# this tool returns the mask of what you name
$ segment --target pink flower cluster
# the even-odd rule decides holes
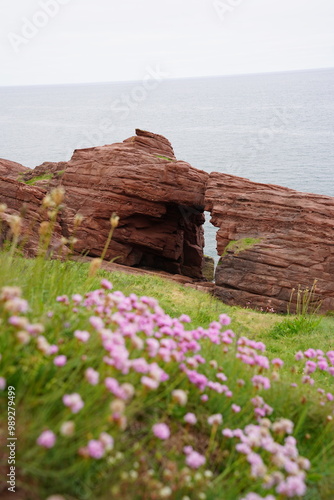
[[[206,461],[206,457],[197,452],[193,450],[194,449],[190,446],[186,446],[185,448],[184,446],[184,452],[186,455],[186,462],[187,466],[193,469],[197,469],[204,465]]]
[[[330,375],[334,376],[334,351],[332,350],[325,353],[322,350],[310,348],[303,352],[301,351],[296,352],[295,358],[297,361],[301,360],[305,360],[304,374],[309,375],[313,373],[317,370],[328,372]]]
[[[273,489],[280,495],[290,498],[298,496],[303,496],[306,492],[306,487],[305,482],[306,476],[305,471],[310,468],[310,462],[305,458],[299,456],[296,439],[290,435],[284,438],[284,445],[274,440],[273,434],[280,436],[293,433],[293,423],[285,418],[272,423],[267,419],[261,419],[258,425],[247,425],[244,430],[240,429],[224,429],[222,433],[225,437],[229,438],[236,437],[241,441],[236,446],[236,450],[245,456],[246,460],[251,468],[251,476],[256,480],[261,479],[263,489]],[[253,493],[247,498],[256,498]]]
[[[79,454],[85,457],[90,457],[98,460],[104,457],[106,453],[112,450],[114,446],[114,440],[112,436],[105,432],[102,432],[98,439],[91,439],[88,443],[86,447],[80,447]]]

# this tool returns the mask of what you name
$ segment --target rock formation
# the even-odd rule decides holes
[[[20,215],[23,221],[23,231],[21,235],[20,242],[26,255],[31,256],[36,255],[39,241],[39,229],[41,222],[47,218],[45,210],[42,209],[42,202],[45,195],[46,191],[34,186],[30,186],[18,181],[14,180],[9,176],[8,178],[4,177],[0,177],[0,203],[8,205],[6,211],[0,214],[0,243],[10,238],[10,228],[9,221],[11,216],[16,215]],[[54,249],[60,246],[61,230],[59,223],[57,223],[54,229],[54,233],[52,239],[52,245]]]
[[[18,163],[0,158],[0,177],[5,177],[9,179],[12,179],[17,180],[20,175],[30,171],[30,169]]]
[[[292,289],[312,287],[315,279],[317,296],[322,301],[322,310],[334,310],[334,198],[298,192],[284,187],[252,182],[247,179],[219,173],[211,173],[206,190],[206,210],[211,212],[211,222],[219,229],[217,235],[217,250],[221,258],[215,274],[215,294],[226,303],[254,307],[281,312],[287,312]]]
[[[108,236],[111,216],[114,211],[120,218],[120,224],[116,230],[106,255],[106,259],[116,259],[117,263],[129,266],[148,267],[195,278],[202,279],[202,268],[204,240],[202,224],[204,223],[204,198],[205,186],[208,174],[191,167],[188,163],[176,160],[172,147],[168,140],[161,136],[147,132],[136,130],[136,136],[128,139],[122,143],[80,150],[76,150],[68,163],[45,163],[24,175],[23,180],[33,184],[35,188],[52,187],[60,183],[65,187],[66,193],[65,207],[60,221],[64,237],[72,232],[74,214],[79,213],[84,216],[84,222],[76,234],[77,242],[75,249],[78,253],[84,252],[91,256],[100,256]],[[6,192],[1,189],[3,202],[6,202]],[[17,181],[17,189],[25,189]]]
[[[127,266],[162,271],[199,280],[210,280],[201,285],[203,289],[211,290],[226,303],[286,313],[290,302],[292,289],[311,287],[317,279],[316,291],[322,303],[322,311],[334,310],[334,198],[297,192],[288,188],[252,182],[246,179],[219,173],[208,174],[176,159],[172,146],[165,137],[136,129],[136,135],[120,143],[75,151],[69,162],[45,163],[31,170],[13,162],[0,159],[0,202],[8,205],[10,215],[24,211],[25,237],[30,237],[25,249],[31,254],[36,250],[38,238],[37,226],[45,215],[39,208],[47,190],[62,183],[66,191],[65,205],[59,217],[53,246],[59,245],[60,237],[72,235],[74,218],[77,213],[83,214],[84,222],[75,235],[78,240],[74,249],[78,255],[101,256],[110,228],[110,217],[114,211],[121,218],[105,258]],[[219,229],[217,235],[217,250],[221,258],[215,273],[215,284],[211,283],[213,263],[203,257],[204,239],[203,235],[204,209],[211,212],[211,222]]]

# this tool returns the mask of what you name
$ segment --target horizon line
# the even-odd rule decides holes
[[[163,79],[163,81],[178,80],[203,79],[212,78],[224,78],[240,76],[255,76],[273,74],[292,73],[314,71],[334,70],[334,66],[329,66],[327,67],[321,67],[283,70],[265,71],[238,73],[231,73],[215,75],[206,75],[177,77],[167,77]],[[32,87],[63,86],[92,85],[116,84],[127,83],[136,83],[141,82],[141,79],[131,79],[127,80],[96,81],[94,82],[90,81],[85,82],[43,83],[21,84],[4,85],[0,84],[0,88]]]

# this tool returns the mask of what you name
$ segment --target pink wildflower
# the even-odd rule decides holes
[[[270,381],[268,378],[261,375],[256,375],[251,379],[254,386],[255,387],[258,389],[263,389],[267,390],[270,389]]]
[[[56,436],[52,431],[48,430],[45,431],[38,437],[37,442],[38,445],[43,447],[46,448],[52,448],[55,444],[56,440]]]
[[[67,361],[67,357],[64,355],[60,355],[56,357],[53,362],[54,362],[55,366],[60,367],[64,366],[65,365]]]
[[[186,459],[186,463],[189,467],[193,469],[197,469],[203,465],[205,464],[206,460],[205,456],[202,455],[195,451],[193,451],[188,454],[187,455]]]
[[[184,417],[184,421],[189,424],[191,425],[195,425],[197,422],[197,418],[195,414],[193,413],[187,413]]]
[[[106,279],[102,279],[100,285],[101,283],[101,287],[107,290],[111,290],[113,287],[112,283],[108,280]]]
[[[156,437],[162,440],[165,440],[169,438],[170,436],[170,430],[168,426],[166,424],[162,423],[157,423],[152,427],[153,433]]]
[[[74,394],[64,395],[63,397],[63,401],[64,405],[70,408],[72,412],[73,413],[77,413],[83,408],[84,404],[81,397],[78,393],[72,393]]]
[[[230,324],[231,323],[231,319],[228,315],[224,314],[222,314],[219,316],[219,320],[220,324],[226,326]]]
[[[96,316],[91,316],[89,319],[89,321],[93,328],[98,331],[104,328],[104,324],[102,319],[100,317]]]
[[[275,358],[272,360],[272,364],[277,368],[281,368],[284,364],[283,360],[282,360],[279,358]]]
[[[80,341],[85,343],[86,342],[89,340],[90,336],[89,332],[85,331],[76,330],[74,333],[74,336]]]
[[[99,372],[90,367],[85,370],[85,377],[88,382],[92,385],[97,385],[99,381]]]
[[[103,457],[105,453],[105,450],[103,444],[98,440],[91,440],[88,442],[87,449],[88,453],[90,457],[97,459],[99,459]]]

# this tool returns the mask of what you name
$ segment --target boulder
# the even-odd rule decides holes
[[[204,204],[205,185],[209,174],[191,167],[188,163],[176,159],[170,142],[162,136],[136,129],[136,135],[121,143],[79,150],[75,151],[70,161],[56,163],[46,162],[32,170],[26,168],[20,182],[13,181],[12,190],[17,195],[8,194],[6,185],[0,183],[0,200],[12,208],[19,209],[24,193],[29,209],[29,216],[37,210],[37,203],[41,201],[46,191],[60,184],[64,185],[66,192],[65,205],[60,217],[61,233],[66,237],[73,235],[75,214],[80,213],[84,218],[82,225],[75,230],[76,243],[74,251],[95,257],[101,257],[110,229],[110,219],[113,213],[117,214],[120,220],[104,258],[128,266],[156,269],[197,279],[202,279]],[[36,244],[35,235],[31,242],[31,248]]]
[[[290,302],[292,312],[295,306],[296,293],[291,297],[292,289],[311,289],[316,279],[315,303],[322,301],[321,310],[334,310],[334,198],[300,192],[280,186],[252,182],[247,179],[220,173],[212,173],[209,178],[206,193],[206,210],[211,212],[211,222],[219,229],[217,233],[217,249],[220,259],[215,276],[215,295],[227,303],[277,312],[287,312]]]
[[[61,181],[66,191],[66,210],[64,216],[64,227],[70,233],[74,214],[78,212],[84,216],[84,222],[75,236],[78,240],[75,249],[78,253],[84,252],[91,256],[100,256],[108,236],[110,228],[110,216],[115,212],[120,218],[119,225],[115,231],[106,256],[107,260],[114,259],[120,264],[131,266],[155,268],[175,274],[181,274],[194,278],[202,279],[204,204],[205,184],[209,174],[191,167],[188,163],[176,160],[173,150],[168,140],[161,136],[136,129],[136,136],[121,143],[79,150],[76,150],[67,165]]]

